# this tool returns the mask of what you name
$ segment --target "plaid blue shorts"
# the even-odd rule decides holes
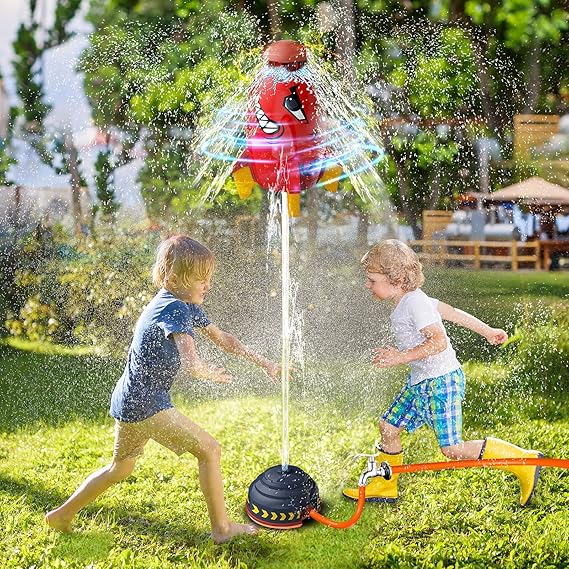
[[[462,402],[465,390],[465,376],[461,368],[439,377],[426,379],[415,385],[406,385],[395,399],[383,417],[386,422],[398,428],[403,427],[410,433],[426,424],[435,431],[440,448],[462,443]]]

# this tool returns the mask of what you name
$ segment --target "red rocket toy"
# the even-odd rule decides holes
[[[248,198],[256,184],[268,191],[288,191],[289,215],[297,218],[300,214],[300,192],[319,183],[330,192],[336,192],[342,168],[326,159],[316,130],[318,125],[317,115],[318,103],[313,89],[299,74],[298,81],[294,73],[303,67],[307,61],[306,48],[301,44],[287,39],[271,44],[265,52],[270,67],[282,68],[291,73],[285,73],[272,77],[269,73],[257,80],[252,90],[247,119],[246,140],[246,149],[231,171],[241,199]]]

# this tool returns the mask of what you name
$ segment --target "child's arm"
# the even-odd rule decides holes
[[[263,369],[273,383],[278,384],[279,380],[280,367],[279,365],[256,353],[246,346],[233,335],[222,330],[213,324],[209,324],[206,328],[198,328],[205,336],[226,352],[240,356],[254,363]]]
[[[425,327],[420,330],[421,334],[425,337],[425,341],[419,345],[413,348],[404,351],[400,351],[393,347],[383,348],[378,348],[374,350],[375,355],[373,359],[373,363],[376,367],[385,368],[409,363],[413,361],[418,361],[439,353],[445,350],[448,343],[443,330],[439,324],[432,324]]]
[[[226,372],[224,368],[214,366],[202,362],[196,350],[195,342],[192,336],[188,334],[179,334],[177,333],[173,335],[180,356],[182,369],[193,376],[199,379],[208,380],[221,383],[231,383],[231,376]]]
[[[502,344],[507,341],[508,337],[507,333],[501,329],[491,327],[485,323],[468,313],[453,307],[443,302],[438,302],[438,310],[444,320],[448,320],[475,332],[487,339],[487,341],[495,345]]]

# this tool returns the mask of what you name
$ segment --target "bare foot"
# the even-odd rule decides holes
[[[71,533],[71,519],[66,518],[59,513],[57,509],[49,512],[45,515],[44,520],[47,525],[53,529],[62,532],[67,533]]]
[[[259,531],[259,527],[252,524],[239,524],[231,521],[228,526],[222,530],[212,531],[211,535],[214,543],[219,544],[226,543],[234,537],[242,534],[253,535]]]

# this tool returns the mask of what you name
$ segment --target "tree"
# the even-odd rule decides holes
[[[113,174],[114,176],[114,170],[112,162],[112,155],[111,151],[108,147],[106,150],[99,152],[95,163],[95,184],[97,197],[99,202],[96,207],[95,213],[100,212],[103,219],[112,219],[119,208],[119,204],[115,201]]]
[[[45,51],[66,41],[73,35],[67,31],[67,27],[79,8],[81,0],[62,0],[57,4],[53,27],[49,30],[41,30],[47,33],[47,40],[41,45],[36,38],[41,28],[34,18],[36,9],[36,0],[29,0],[30,22],[20,24],[13,46],[16,58],[13,63],[17,88],[21,103],[19,114],[22,120],[21,135],[35,149],[42,160],[57,172],[71,174],[72,198],[76,235],[80,236],[82,232],[81,224],[82,216],[80,201],[80,188],[86,185],[79,169],[80,160],[69,134],[63,136],[66,142],[62,142],[62,137],[53,137],[45,132],[45,119],[51,108],[44,102],[42,56]]]
[[[557,68],[557,63],[551,57],[554,47],[560,45],[564,34],[569,28],[569,13],[565,2],[552,0],[505,0],[491,2],[468,0],[463,2],[454,2],[453,19],[469,31],[476,55],[477,72],[483,106],[489,129],[500,138],[511,125],[513,115],[521,111],[534,112],[543,107],[545,91],[542,81],[542,70],[552,65]]]
[[[12,135],[13,117],[8,102],[7,94],[4,89],[2,76],[0,73],[0,186],[4,186],[12,184],[7,177],[7,173],[12,164],[17,163],[10,152],[10,142]]]
[[[142,140],[147,156],[139,177],[142,193],[149,216],[155,218],[188,211],[197,203],[196,188],[192,188],[188,159],[191,152],[191,138],[204,107],[214,95],[218,101],[229,95],[243,79],[243,70],[232,61],[234,54],[257,46],[256,30],[250,15],[221,11],[227,9],[227,3],[216,1],[202,3],[180,0],[168,4],[160,18],[156,18],[144,2],[99,2],[95,4],[97,11],[90,13],[97,29],[82,60],[87,92],[95,110],[94,119],[101,127],[117,130],[130,147],[138,140]],[[219,196],[215,209],[228,205],[226,196]],[[250,209],[257,202],[253,201],[244,206]]]
[[[445,206],[461,186],[456,174],[472,154],[466,131],[480,112],[480,101],[478,97],[474,69],[474,54],[467,36],[460,28],[432,25],[421,37],[408,37],[407,32],[387,42],[384,47],[385,52],[391,50],[392,57],[375,72],[383,77],[382,83],[377,83],[378,111],[383,118],[382,125],[383,143],[388,155],[387,169],[384,175],[394,203],[416,234],[420,234],[421,211]]]
[[[407,222],[419,231],[421,208],[448,206],[452,197],[475,179],[473,140],[479,136],[496,136],[507,146],[514,114],[524,110],[546,110],[560,103],[559,92],[569,88],[569,68],[554,62],[567,60],[567,10],[561,0],[500,0],[496,2],[464,0],[366,0],[343,2],[353,7],[354,23],[353,45],[357,77],[362,85],[373,85],[378,94],[378,116],[382,120],[384,143],[388,154],[387,183]],[[199,3],[192,0],[162,1],[158,18],[155,2],[138,0],[93,0],[92,16],[96,29],[85,63],[87,89],[94,103],[98,124],[120,130],[124,140],[143,139],[148,157],[141,174],[143,193],[153,216],[193,208],[196,188],[191,188],[187,159],[199,118],[213,96],[223,101],[248,71],[235,60],[236,53],[254,48],[275,37],[316,40],[331,61],[343,49],[334,32],[318,32],[313,24],[316,0],[279,3],[276,11],[274,2],[214,0]],[[339,29],[346,23],[341,18],[336,24]],[[221,211],[221,201],[212,209]]]
[[[399,2],[385,0],[360,4],[359,29],[366,28],[366,34],[360,46],[365,80],[376,86],[379,113],[383,120],[385,145],[389,155],[388,183],[394,199],[409,224],[420,231],[420,207],[443,206],[453,194],[469,186],[476,174],[471,168],[477,161],[472,144],[479,135],[499,138],[507,154],[514,114],[551,109],[556,99],[561,104],[560,90],[568,75],[567,68],[553,62],[567,59],[567,47],[562,47],[567,28],[567,11],[560,1],[503,0],[496,2],[457,0],[435,3],[425,1]],[[535,38],[539,38],[539,58],[534,50]],[[444,141],[440,136],[441,128],[445,134]]]
[[[9,169],[16,161],[9,152],[8,146],[4,140],[0,138],[0,186],[7,186],[13,184],[7,177],[7,173]]]
[[[49,105],[44,102],[45,95],[43,89],[43,83],[41,77],[41,57],[44,51],[38,44],[35,38],[39,25],[33,21],[29,24],[22,23],[18,29],[15,41],[12,43],[16,59],[13,63],[16,86],[22,104],[21,110],[25,123],[25,129],[38,134],[42,132],[44,120],[50,109]]]

